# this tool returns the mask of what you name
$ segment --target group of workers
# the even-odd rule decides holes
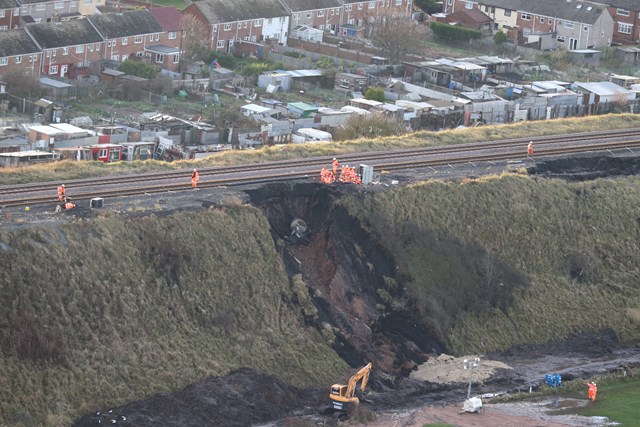
[[[72,209],[76,207],[75,202],[74,204],[70,196],[66,196],[66,189],[64,183],[57,187],[57,197],[58,195],[57,201],[59,202],[56,208],[56,213],[64,209],[65,210]]]
[[[323,167],[320,174],[320,181],[326,184],[332,184],[337,180],[341,183],[345,183],[362,184],[362,177],[357,173],[355,168],[344,164],[341,168],[337,159],[333,158],[331,169]],[[340,172],[338,176],[338,169],[340,169]]]

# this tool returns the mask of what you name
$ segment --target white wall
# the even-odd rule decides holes
[[[287,41],[289,25],[289,16],[284,16],[282,17],[276,17],[263,20],[263,28],[262,30],[263,38],[266,39],[278,38],[278,42],[286,45]]]

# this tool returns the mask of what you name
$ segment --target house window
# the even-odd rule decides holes
[[[122,40],[122,45],[127,45],[128,43],[128,37],[123,37]]]
[[[106,158],[107,156],[107,149],[100,149],[99,152],[98,157],[101,158]]]
[[[589,26],[588,28],[588,26],[584,26],[583,29],[583,31],[586,31],[584,32],[588,31]]]
[[[117,55],[111,55],[111,60],[114,61],[119,62],[120,60],[120,59],[119,55],[115,54]]]
[[[0,66],[4,66],[8,64],[8,58],[4,57],[3,57],[1,58],[0,59]]]
[[[572,29],[574,28],[574,24],[573,22],[565,21],[564,23],[564,27],[568,29]]]
[[[173,61],[172,59],[173,64],[178,64],[179,62],[179,55],[177,54],[178,55],[173,55]]]
[[[254,20],[254,27],[261,27],[262,25],[262,19],[256,19],[258,20]]]
[[[560,44],[564,44],[565,43],[565,39],[564,36],[557,36],[556,41],[556,42]]]
[[[92,4],[92,0],[83,0],[83,2],[85,5],[89,5]]]
[[[453,0],[448,0],[448,4],[450,7],[453,3]]]
[[[64,6],[64,2],[62,1],[56,1],[54,4],[54,8],[57,9],[62,9]]]
[[[224,31],[228,31],[231,30],[231,25],[233,25],[229,23],[225,23],[224,26]]]
[[[307,12],[306,17],[308,19],[312,18],[311,17],[311,12]]]
[[[299,13],[294,13],[293,15],[293,19],[296,20],[300,19],[299,18]]]
[[[139,44],[142,43],[142,36],[135,36],[134,38],[134,42],[135,44]]]
[[[257,37],[255,36],[251,36],[251,40],[252,42],[256,42],[257,41]]]
[[[46,10],[46,4],[37,4],[35,10],[38,11],[42,11]]]
[[[625,9],[619,8],[616,10],[616,14],[620,16],[628,16],[630,15],[630,11]]]
[[[218,40],[217,43],[217,48],[224,48],[225,46],[225,41],[223,40]]]
[[[68,55],[68,47],[64,47],[63,50],[62,54],[64,55]]]
[[[0,18],[4,18],[5,16],[5,11],[4,9],[0,9]]]
[[[543,17],[539,17],[539,21],[540,23],[544,23],[545,22],[545,18]]]
[[[352,11],[352,5],[349,5],[347,9],[348,11]]]
[[[58,67],[57,65],[53,65],[49,67],[49,73],[50,75],[54,75],[58,73]]]
[[[28,7],[24,6],[21,8],[21,12],[24,16],[25,15],[29,14],[29,10]]]
[[[15,61],[16,64],[18,64],[22,63],[22,56],[16,56]]]
[[[358,10],[363,10],[363,3],[358,3]]]
[[[89,47],[89,51],[92,52],[94,51],[94,44],[90,44]]]
[[[504,10],[504,15],[505,17],[509,17],[511,16],[511,12],[513,11],[509,10]]]
[[[532,31],[528,28],[526,28],[523,30],[523,34],[526,36],[528,36],[531,32]]]
[[[618,23],[618,31],[623,34],[631,34],[633,29],[633,25],[624,23]]]
[[[369,1],[368,6],[369,9],[374,9],[375,7],[375,1]]]
[[[465,8],[468,9],[473,9],[473,3],[471,2],[465,2]]]
[[[525,21],[531,21],[531,15],[527,13],[522,13],[521,15],[521,19]]]
[[[177,37],[177,32],[169,32],[168,35],[168,39],[176,39]]]
[[[605,32],[603,31],[601,31],[601,37],[602,39],[605,35]]]
[[[244,28],[247,28],[248,26],[248,21],[245,21],[243,25]]]
[[[271,25],[273,20],[274,19],[270,18],[267,20],[267,24],[270,25]]]
[[[402,5],[402,1],[404,0],[396,0],[395,3],[396,6],[398,6]]]
[[[163,63],[164,61],[164,55],[162,54],[156,54],[155,61],[157,63]]]
[[[21,9],[18,8],[14,9],[13,14],[13,16],[19,16],[19,12],[20,10]]]
[[[317,17],[321,17],[325,16],[325,11],[323,10],[318,10],[317,13]]]
[[[83,53],[84,51],[84,45],[77,45],[75,49],[76,53]]]
[[[70,8],[77,8],[77,1],[73,0],[75,1],[71,1],[70,4]]]

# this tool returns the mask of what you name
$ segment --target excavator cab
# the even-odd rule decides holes
[[[332,385],[330,394],[331,408],[340,411],[347,411],[350,406],[357,405],[359,404],[360,400],[355,394],[358,389],[362,394],[366,387],[372,366],[373,364],[369,363],[350,378],[347,385],[337,384]]]

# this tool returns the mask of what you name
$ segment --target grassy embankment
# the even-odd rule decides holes
[[[628,114],[619,114],[547,121],[528,122],[499,126],[487,126],[473,129],[451,130],[436,133],[430,132],[418,132],[401,136],[318,144],[292,144],[285,146],[268,147],[256,150],[231,151],[197,161],[179,161],[171,163],[155,161],[135,162],[123,162],[108,164],[100,162],[80,162],[66,161],[35,167],[16,169],[0,169],[0,185],[40,181],[63,181],[112,174],[116,175],[162,171],[186,168],[262,162],[322,156],[330,156],[368,151],[380,151],[425,146],[432,146],[511,138],[524,138],[535,136],[640,127],[640,115]]]
[[[268,222],[256,208],[236,207],[158,217],[152,215],[127,219],[107,215],[94,221],[48,227],[21,228],[0,233],[0,359],[0,425],[62,426],[88,411],[128,402],[158,392],[175,389],[212,375],[223,375],[238,367],[250,367],[273,374],[296,386],[328,385],[347,368],[315,330],[303,327],[300,302],[291,287],[268,230]]]
[[[429,182],[391,192],[375,193],[371,198],[346,201],[348,208],[365,223],[394,254],[399,267],[398,274],[408,288],[409,298],[425,319],[425,326],[435,333],[456,353],[479,353],[507,348],[521,343],[539,343],[565,338],[569,333],[596,331],[612,327],[623,341],[640,340],[640,221],[638,211],[640,204],[640,177],[575,183],[508,175],[456,183]]]

